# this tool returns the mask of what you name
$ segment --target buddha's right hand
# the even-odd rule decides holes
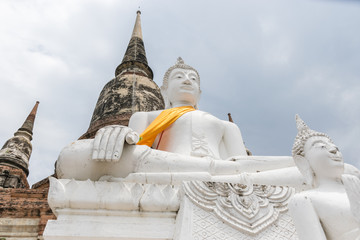
[[[92,159],[96,161],[101,161],[116,162],[120,160],[122,154],[125,141],[129,144],[135,144],[138,142],[139,138],[138,134],[131,129],[125,126],[115,125],[111,125],[100,129],[97,132],[94,140],[93,145]]]

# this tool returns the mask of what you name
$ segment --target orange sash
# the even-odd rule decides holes
[[[191,106],[182,106],[184,107],[179,107],[167,109],[162,111],[155,119],[144,131],[140,136],[139,143],[138,141],[137,145],[146,145],[150,147],[151,147],[156,138],[158,134],[165,130],[179,118],[184,114],[188,112],[196,110],[195,109],[195,108]]]

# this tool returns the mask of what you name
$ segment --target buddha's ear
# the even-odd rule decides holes
[[[300,172],[303,176],[306,182],[306,184],[312,187],[314,187],[314,173],[308,161],[305,157],[299,155],[295,155],[293,158],[295,163],[298,168]]]
[[[167,87],[166,89],[164,86],[163,84],[160,88],[162,94],[166,91]]]
[[[165,105],[165,109],[171,108],[171,104],[168,98],[167,93],[167,89],[163,86],[161,86],[160,91],[161,89],[161,93],[163,97]]]
[[[199,89],[199,92],[197,102],[194,107],[196,109],[198,109],[198,104],[200,100],[202,91]]]

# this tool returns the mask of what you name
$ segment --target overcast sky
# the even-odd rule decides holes
[[[331,1],[283,0],[215,1],[153,0],[141,2],[143,34],[148,61],[154,73],[154,81],[161,85],[163,74],[180,56],[200,72],[202,92],[200,109],[211,113],[221,119],[227,119],[227,113],[231,112],[234,120],[240,128],[247,147],[256,155],[291,155],[291,148],[297,132],[294,117],[297,112],[312,129],[327,133],[339,147],[344,156],[345,161],[359,167],[360,130],[360,4],[356,1]],[[100,0],[52,0],[22,1],[2,0],[0,4],[0,101],[1,111],[0,138],[1,146],[20,127],[37,99],[40,103],[34,129],[33,151],[30,161],[30,185],[53,173],[55,160],[63,147],[75,140],[87,130],[97,100],[103,86],[114,77],[115,68],[121,61],[130,38],[138,7],[140,1]]]

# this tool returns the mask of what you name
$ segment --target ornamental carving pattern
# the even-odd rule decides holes
[[[240,184],[220,183],[193,181],[184,183],[184,189],[186,194],[193,203],[205,210],[213,212],[217,218],[236,229],[244,233],[252,235],[257,234],[278,220],[280,213],[288,211],[288,201],[295,191],[293,188],[277,186],[255,185],[249,184],[248,186]]]
[[[280,213],[278,220],[268,227],[262,231],[255,235],[251,235],[241,232],[225,223],[220,220],[213,212],[209,212],[197,206],[194,206],[192,219],[193,219],[192,231],[192,235],[194,240],[298,240],[294,224],[293,224],[291,216],[288,212]]]

